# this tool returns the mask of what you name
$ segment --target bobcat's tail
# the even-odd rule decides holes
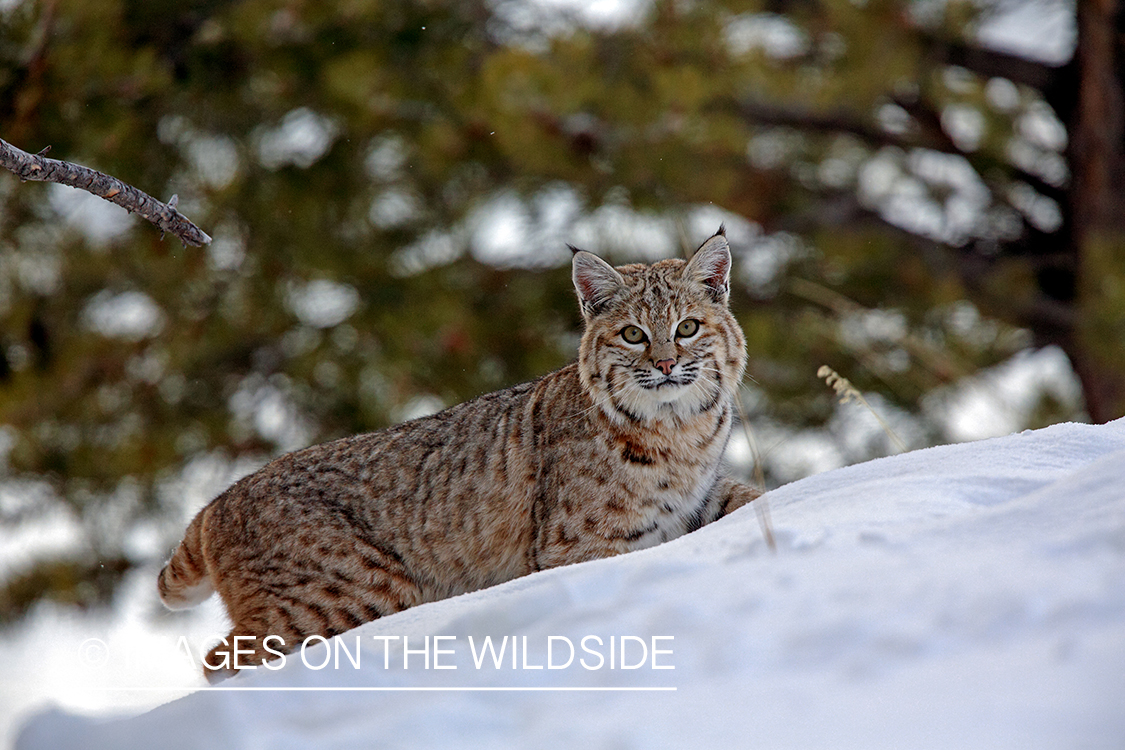
[[[207,508],[196,515],[187,528],[183,539],[174,552],[171,558],[161,571],[158,578],[158,589],[161,600],[169,609],[177,610],[190,608],[199,604],[209,597],[214,590],[202,551],[201,535],[203,522]]]

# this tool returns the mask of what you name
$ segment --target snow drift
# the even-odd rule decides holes
[[[767,551],[750,507],[673,543],[630,555],[535,574],[488,590],[420,607],[362,626],[333,644],[318,643],[289,656],[281,669],[247,671],[216,689],[203,689],[133,718],[88,718],[54,710],[34,717],[19,736],[17,748],[260,748],[446,747],[627,748],[678,747],[1034,748],[1125,747],[1125,419],[1103,426],[1068,424],[986,441],[928,449],[813,476],[769,493],[779,553]]]

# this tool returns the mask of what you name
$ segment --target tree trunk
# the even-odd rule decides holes
[[[1121,42],[1125,17],[1120,8],[1120,0],[1079,0],[1077,7],[1078,44],[1076,52],[1079,85],[1074,108],[1066,119],[1069,133],[1068,156],[1071,174],[1068,211],[1074,224],[1069,240],[1071,255],[1076,261],[1077,320],[1074,329],[1060,342],[1068,354],[1081,381],[1090,418],[1098,424],[1125,415],[1125,288],[1121,288],[1125,273],[1125,83],[1125,58]]]

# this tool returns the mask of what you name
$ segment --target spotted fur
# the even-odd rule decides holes
[[[263,642],[266,635],[280,636],[289,650],[311,634],[329,636],[415,605],[486,587],[540,570],[645,548],[689,532],[755,499],[754,489],[720,476],[719,463],[733,423],[732,398],[743,375],[745,340],[727,305],[731,254],[721,230],[691,258],[615,268],[590,253],[575,251],[572,274],[586,325],[577,362],[551,374],[382,431],[341,439],[283,456],[230,487],[197,515],[157,581],[161,598],[170,609],[193,606],[217,590],[234,624],[226,646],[217,646],[206,661],[215,666],[235,636],[252,636],[241,663],[254,665],[272,656]]]

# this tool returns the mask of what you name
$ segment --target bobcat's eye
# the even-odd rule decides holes
[[[631,325],[624,328],[620,333],[620,334],[625,341],[631,344],[639,344],[646,340],[646,335],[643,330],[636,326]]]
[[[700,325],[699,321],[692,319],[686,319],[679,323],[676,330],[677,337],[684,338],[693,336],[698,330]]]

